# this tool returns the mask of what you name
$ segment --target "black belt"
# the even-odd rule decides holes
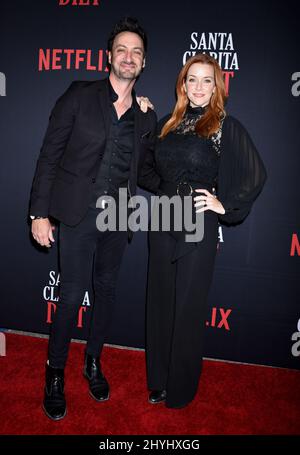
[[[213,194],[216,194],[216,190],[215,186],[206,182],[184,181],[178,183],[167,181],[161,181],[159,189],[161,192],[170,197],[175,195],[179,195],[180,197],[189,196],[193,194],[196,189],[206,189]]]

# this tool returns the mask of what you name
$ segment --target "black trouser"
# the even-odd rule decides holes
[[[61,278],[59,298],[49,341],[49,364],[54,367],[61,368],[65,367],[72,332],[75,326],[77,315],[84,297],[84,293],[93,283],[94,293],[93,310],[90,325],[90,330],[86,350],[90,354],[96,357],[100,355],[111,320],[115,298],[117,278],[124,250],[127,243],[128,236],[127,232],[121,231],[99,231],[96,226],[96,220],[99,210],[89,208],[86,216],[77,226],[70,227],[60,223],[59,248],[60,268]]]
[[[169,232],[149,232],[149,238],[150,250],[147,301],[147,374],[148,386],[150,390],[167,390],[167,395],[166,405],[172,407],[186,406],[196,395],[202,364],[203,340],[207,307],[207,298],[212,278],[218,238],[218,223],[217,214],[208,210],[204,214],[204,238],[194,249],[183,256],[172,262],[176,241]]]

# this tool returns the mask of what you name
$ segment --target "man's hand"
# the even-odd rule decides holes
[[[51,224],[48,218],[41,218],[43,219],[38,219],[32,220],[32,224],[31,231],[34,239],[42,246],[51,247],[51,243],[49,242],[55,242],[52,231],[55,230],[55,226],[51,225]]]
[[[149,107],[150,108],[153,110],[154,110],[154,107],[150,100],[146,97],[139,96],[141,97],[136,97],[137,102],[139,105],[142,112],[146,113]]]

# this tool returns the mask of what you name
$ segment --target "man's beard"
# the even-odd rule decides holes
[[[121,66],[117,67],[112,64],[111,65],[111,69],[117,78],[125,80],[133,80],[137,78],[141,72],[141,68],[139,72],[135,64],[132,69],[123,69]]]

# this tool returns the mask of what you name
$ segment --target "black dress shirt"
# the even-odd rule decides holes
[[[134,104],[118,119],[117,113],[113,103],[117,101],[118,97],[108,79],[108,85],[110,104],[110,108],[107,114],[110,119],[110,126],[103,156],[99,168],[95,182],[90,207],[95,208],[97,199],[101,196],[113,196],[117,199],[119,188],[127,188],[130,170],[130,166],[134,143]],[[132,96],[135,96],[134,91]]]

